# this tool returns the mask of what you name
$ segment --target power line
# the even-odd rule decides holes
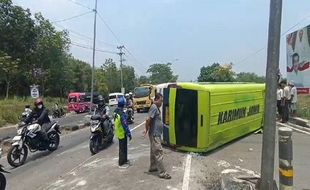
[[[70,1],[72,3],[76,4],[77,5],[85,8],[93,11],[95,10],[83,4],[76,1],[71,0],[67,0]]]
[[[88,46],[84,44],[82,44],[75,42],[72,41],[70,44],[78,47],[90,50],[92,50],[94,49],[90,46]],[[95,49],[95,51],[104,53],[117,54],[119,53],[117,52],[109,51],[107,50]]]
[[[113,31],[111,28],[103,18],[99,12],[98,15],[101,20],[112,34],[118,43],[122,44],[120,39],[119,38]],[[139,61],[138,60],[128,48],[127,49],[125,45],[124,48],[132,57],[133,57],[135,61],[145,69],[147,70],[147,68]]]
[[[66,21],[80,17],[86,15],[90,13],[92,13],[92,11],[89,11],[75,16],[70,17],[65,19],[53,21],[51,23],[63,22]]]
[[[125,46],[125,50],[133,57],[136,62],[146,70],[148,69],[131,53],[131,51],[129,51]]]
[[[262,47],[264,48],[261,48],[258,50],[250,54],[244,58],[239,61],[235,62],[238,63],[242,63],[249,58],[256,55],[257,54],[266,49],[266,46]],[[304,17],[295,24],[288,29],[284,32],[281,34],[281,38],[282,37],[287,34],[290,30],[294,28],[305,20],[310,17],[310,15],[308,15]]]
[[[75,31],[70,29],[68,29],[57,23],[53,23],[58,27],[61,28],[70,32],[71,33],[76,35],[77,36],[81,37],[90,41],[94,41],[92,40],[94,39],[88,36]],[[105,44],[111,46],[116,47],[117,45],[109,43],[99,40],[96,40],[99,42],[103,44]]]
[[[112,34],[119,44],[123,44],[119,41],[121,41],[113,31],[111,28],[106,22],[103,18],[99,12],[98,14],[99,18],[101,19],[104,24]]]

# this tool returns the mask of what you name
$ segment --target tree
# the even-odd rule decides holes
[[[151,65],[147,71],[147,73],[150,73],[150,77],[149,79],[152,84],[157,84],[171,82],[176,82],[178,78],[178,75],[173,75],[173,73],[171,67],[172,64],[171,63],[161,64],[158,63],[156,64]]]
[[[210,66],[205,67],[205,66],[202,67],[200,71],[200,74],[198,78],[198,82],[233,82],[234,80],[234,73],[232,70],[232,63],[228,64],[220,65],[219,63],[215,63]]]
[[[121,88],[121,83],[120,72],[116,65],[116,63],[112,60],[114,59],[108,58],[110,59],[106,59],[105,63],[101,66],[101,68],[105,77],[105,82],[107,85],[109,93],[110,92],[119,92]]]
[[[140,85],[141,84],[149,84],[150,82],[150,81],[149,77],[143,75],[141,76],[137,79],[137,83]]]
[[[16,75],[17,70],[18,66],[19,59],[15,60],[13,60],[11,56],[7,55],[7,54],[0,51],[0,72],[1,76],[0,81],[2,77],[6,84],[6,100],[9,96],[9,90],[11,87],[11,83],[14,78]]]
[[[29,67],[31,63],[32,55],[34,51],[36,35],[34,28],[35,23],[31,16],[29,9],[23,9],[22,7],[13,5],[11,0],[1,0],[0,3],[0,50],[10,56],[14,60],[19,59],[17,73],[16,78],[16,85],[12,86],[12,90],[18,91],[18,89],[23,89],[27,88],[26,90],[29,94],[29,79],[30,69]],[[25,91],[24,89],[19,91]]]
[[[132,91],[135,87],[137,83],[136,77],[135,75],[135,71],[133,67],[131,66],[123,65],[122,69],[123,73],[124,89],[125,87],[126,91]]]
[[[265,77],[263,76],[258,76],[258,75],[254,73],[244,72],[240,72],[242,73],[238,73],[236,77],[236,81],[241,82],[248,82],[263,83],[265,82]]]

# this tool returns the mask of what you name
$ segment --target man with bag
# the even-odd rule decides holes
[[[161,119],[161,114],[159,109],[162,105],[163,97],[159,92],[155,96],[154,101],[148,112],[148,117],[146,121],[145,129],[144,134],[149,136],[150,142],[150,165],[149,172],[159,172],[159,177],[165,179],[171,179],[171,177],[166,171],[163,162],[163,150],[161,144],[161,137],[163,130],[163,125],[164,125]]]

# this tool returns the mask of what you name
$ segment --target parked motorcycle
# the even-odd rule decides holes
[[[132,108],[124,108],[124,111],[126,115],[126,119],[128,123],[129,124],[133,124],[134,123],[133,110]]]
[[[6,186],[6,178],[3,173],[10,173],[4,170],[2,165],[0,163],[0,190],[5,190]],[[2,149],[0,147],[0,159],[2,154]]]
[[[55,151],[58,147],[60,139],[59,133],[60,134],[59,126],[57,122],[52,122],[43,130],[41,126],[35,122],[33,123],[20,125],[17,131],[17,135],[13,138],[13,142],[8,152],[7,158],[8,162],[11,166],[16,167],[23,165],[27,158],[28,154],[28,148],[30,152],[42,151],[46,150]],[[42,136],[42,132],[47,135],[48,142],[42,141],[43,137]]]
[[[91,133],[89,145],[90,151],[93,154],[95,154],[99,152],[99,150],[105,147],[113,142],[114,134],[113,124],[111,120],[108,115],[101,116],[99,115],[93,115],[91,118],[91,122],[90,129]]]

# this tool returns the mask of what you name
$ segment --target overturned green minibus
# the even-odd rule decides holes
[[[181,150],[195,152],[205,152],[211,150],[240,137],[255,131],[262,127],[264,110],[265,84],[227,83],[220,84],[198,83],[174,83],[164,89],[163,109],[162,116],[165,125],[163,135],[163,143]]]

